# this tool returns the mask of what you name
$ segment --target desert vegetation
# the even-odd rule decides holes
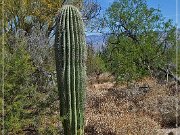
[[[61,94],[70,88],[64,84],[65,89],[61,91],[57,88],[62,86],[66,80],[61,75],[62,71],[57,72],[56,67],[62,66],[62,62],[67,62],[64,57],[56,57],[61,55],[62,51],[58,49],[58,45],[68,41],[69,46],[76,44],[85,45],[83,41],[83,23],[87,34],[91,32],[100,33],[104,38],[104,45],[94,45],[94,39],[90,42],[86,42],[86,52],[82,51],[77,57],[83,56],[82,60],[78,66],[83,68],[77,68],[72,74],[65,72],[70,76],[76,73],[82,75],[82,78],[75,78],[73,87],[83,91],[86,96],[82,106],[80,106],[81,116],[77,119],[75,113],[75,108],[71,111],[77,120],[74,125],[84,129],[83,132],[74,130],[72,134],[99,135],[153,135],[180,134],[179,124],[180,118],[180,84],[179,51],[180,40],[179,39],[179,29],[174,25],[172,20],[168,20],[163,17],[160,9],[156,9],[148,6],[146,0],[116,0],[109,6],[105,12],[101,12],[101,6],[96,0],[73,0],[69,2],[76,10],[63,11],[63,14],[59,14],[63,6],[67,4],[67,1],[59,0],[10,0],[4,1],[0,4],[1,9],[0,36],[0,71],[0,87],[3,89],[0,92],[0,128],[3,135],[48,135],[69,134],[68,129],[70,125],[64,124],[63,114],[59,110],[67,110],[66,105],[62,104],[64,100]],[[65,20],[71,30],[69,36],[78,37],[70,39],[60,40],[57,35],[57,29],[64,25]],[[78,12],[78,19],[81,13],[82,21],[78,22],[74,16],[68,21],[65,17],[61,17],[67,12],[70,16]],[[81,88],[76,86],[76,82],[84,82],[85,64],[87,73],[86,85]],[[75,61],[72,48],[71,63],[68,67],[73,69],[73,61]],[[65,19],[57,28],[58,16]],[[87,53],[86,61],[84,61],[84,53]],[[75,100],[71,100],[71,104],[75,106]],[[82,41],[74,42],[73,39],[80,39]],[[60,34],[67,34],[61,29]],[[74,35],[74,31],[82,35]],[[73,22],[74,18],[74,22],[72,25],[68,22]],[[74,63],[78,64],[78,60]]]
[[[104,76],[106,79],[107,75],[101,75],[100,79],[102,83],[97,83],[98,81],[91,83],[95,78],[90,81],[87,90],[86,116],[85,114],[86,122],[86,130],[87,134],[106,134],[114,135],[125,134],[151,134],[164,135],[166,131],[160,130],[163,129],[176,128],[176,111],[178,111],[178,115],[180,110],[175,110],[176,102],[178,99],[179,95],[173,94],[175,86],[174,82],[163,84],[159,84],[157,80],[153,78],[148,77],[138,81],[134,84],[127,87],[126,84],[122,85],[116,85],[116,83],[112,81],[104,82]],[[177,117],[179,121],[179,116]]]

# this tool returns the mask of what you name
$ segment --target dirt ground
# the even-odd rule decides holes
[[[149,99],[158,97],[169,97],[176,96],[172,94],[173,90],[169,88],[169,85],[165,84],[157,84],[156,81],[150,78],[145,79],[140,81],[127,87],[126,85],[116,85],[112,80],[108,81],[105,79],[101,79],[104,81],[98,81],[98,83],[92,79],[94,82],[89,81],[87,92],[86,106],[85,117],[85,134],[88,135],[147,135],[180,135],[180,128],[167,127],[163,126],[168,124],[164,121],[163,115],[158,113],[154,114],[141,107],[141,104],[145,102],[149,102]]]

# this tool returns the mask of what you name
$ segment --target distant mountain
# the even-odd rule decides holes
[[[90,35],[86,36],[86,40],[87,44],[92,44],[95,50],[100,50],[102,46],[104,46],[107,39],[107,36],[106,36],[102,34],[93,34],[95,35]]]

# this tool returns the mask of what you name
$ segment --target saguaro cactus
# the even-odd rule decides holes
[[[85,91],[86,69],[85,63],[86,59],[86,50],[85,37],[84,26],[81,15],[77,8],[71,5],[64,5],[60,10],[58,16],[56,20],[55,45],[55,53],[56,65],[57,75],[58,87],[60,102],[60,115],[61,119],[64,129],[64,135],[84,135],[84,105]]]

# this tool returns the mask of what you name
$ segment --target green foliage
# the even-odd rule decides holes
[[[7,0],[9,1],[4,1],[4,4],[0,4],[0,9],[4,9],[5,10],[0,10],[0,18],[2,18],[3,13],[1,12],[5,12],[4,13],[5,32],[14,32],[18,30],[18,29],[22,29],[28,33],[31,33],[32,30],[31,30],[35,23],[39,23],[41,25],[41,29],[46,29],[47,35],[51,33],[53,29],[55,17],[59,9],[66,1],[71,3],[78,8],[83,9],[87,8],[88,9],[95,5],[97,5],[96,4],[95,0],[84,0],[86,1],[80,0],[32,0],[15,0],[17,1],[11,0]],[[90,17],[94,15],[97,11],[93,8],[93,10],[83,10],[83,14],[89,15],[86,17]],[[91,4],[89,5],[85,5],[84,6],[85,2]],[[86,18],[89,19],[91,18]]]
[[[132,38],[138,34],[144,34],[149,31],[154,29],[159,30],[161,26],[159,25],[163,22],[163,18],[161,14],[159,9],[149,8],[148,7],[146,3],[146,0],[116,0],[108,9],[106,15],[105,13],[106,21],[106,22],[111,31],[115,32],[116,33],[117,31],[117,35],[122,29],[122,32]]]
[[[29,118],[31,117],[30,114],[31,110],[25,109],[26,107],[31,106],[31,103],[33,99],[28,97],[28,95],[34,96],[33,95],[35,94],[34,91],[35,86],[32,85],[30,81],[30,77],[34,71],[34,68],[31,61],[30,56],[27,52],[25,48],[26,48],[26,43],[21,39],[15,39],[14,42],[15,43],[13,47],[5,40],[5,64],[4,62],[5,70],[5,74],[4,72],[5,77],[4,84],[5,91],[4,96],[5,108],[5,133],[17,133],[15,134],[21,133],[24,126],[26,126],[27,121],[29,121],[29,124],[33,122],[32,118],[31,121]],[[28,119],[27,115],[30,115]]]
[[[105,15],[105,20],[108,27],[112,33],[108,41],[107,47],[103,51],[103,58],[106,62],[106,64],[109,70],[114,73],[118,81],[128,81],[140,78],[147,75],[153,74],[159,68],[165,68],[167,64],[173,64],[173,59],[175,56],[175,28],[172,24],[171,19],[166,22],[164,20],[159,9],[149,8],[148,7],[145,0],[117,0],[109,7]]]
[[[55,54],[58,86],[60,102],[60,115],[61,119],[64,129],[64,135],[80,135],[84,134],[84,101],[85,95],[86,65],[85,67],[86,59],[86,50],[85,37],[84,26],[81,15],[77,8],[71,5],[64,5],[61,9],[59,13],[59,18],[57,19],[55,39]]]
[[[55,73],[54,75],[55,67],[53,67],[54,63],[52,56],[53,52],[51,48],[45,48],[48,46],[36,45],[40,42],[34,42],[34,37],[19,37],[11,35],[5,35],[5,52],[3,52],[5,56],[5,64],[4,62],[5,70],[4,74],[5,76],[5,83],[4,81],[5,89],[4,98],[5,108],[5,134],[45,134],[48,126],[48,132],[51,132],[59,134],[59,130],[54,123],[58,123],[58,118],[52,118],[59,115],[55,114],[59,111],[58,101],[58,97],[55,80]],[[2,105],[2,91],[0,94],[0,105]],[[2,72],[2,62],[1,60],[0,69]],[[0,116],[2,116],[2,107],[0,110]],[[33,50],[38,50],[38,54]],[[0,85],[2,87],[2,79]],[[40,34],[38,37],[42,38]],[[1,71],[0,75],[2,75]],[[2,51],[1,54],[2,57]],[[45,56],[48,55],[48,57]]]
[[[100,54],[96,54],[94,60],[95,65],[94,63],[95,71],[99,73],[103,73],[106,72],[106,67],[104,61],[101,57]]]
[[[177,64],[177,66],[176,70],[178,71],[174,71],[177,72],[178,76],[180,76],[180,40],[178,40],[176,44],[177,44],[177,51],[176,49],[177,53],[176,51],[177,54],[175,58],[174,56],[173,63],[175,63]],[[175,74],[176,74],[177,73],[175,73]]]
[[[114,41],[118,40],[114,38],[115,37],[110,37],[109,39],[109,43],[105,49],[102,54],[103,59],[106,60],[106,64],[108,68],[108,70],[112,72],[115,76],[117,81],[129,81],[133,79],[137,79],[144,76],[148,75],[148,73],[144,66],[143,65],[140,69],[140,65],[138,64],[140,61],[140,48],[138,48],[136,44],[133,43],[133,41],[128,39],[129,38],[124,37],[119,41],[118,42],[118,44],[111,44],[111,40]]]
[[[87,67],[87,74],[89,75],[93,75],[93,74],[106,72],[106,69],[104,60],[102,58],[100,53],[94,51],[94,48],[90,45],[88,45],[87,54],[87,63],[86,61]]]
[[[34,22],[39,22],[42,26],[45,25],[47,26],[49,31],[50,30],[53,24],[55,14],[62,5],[62,1],[60,0],[38,0],[40,1],[32,0],[15,0],[17,1],[11,0],[7,0],[9,1],[4,1],[4,5],[2,4],[0,4],[0,8],[2,9],[2,5],[3,6],[4,6],[5,17],[4,15],[5,26],[8,33],[8,30],[12,31],[20,29],[22,29],[29,33],[30,32],[33,25],[34,24],[29,21],[30,20]],[[2,10],[0,12],[0,17],[2,18]]]

